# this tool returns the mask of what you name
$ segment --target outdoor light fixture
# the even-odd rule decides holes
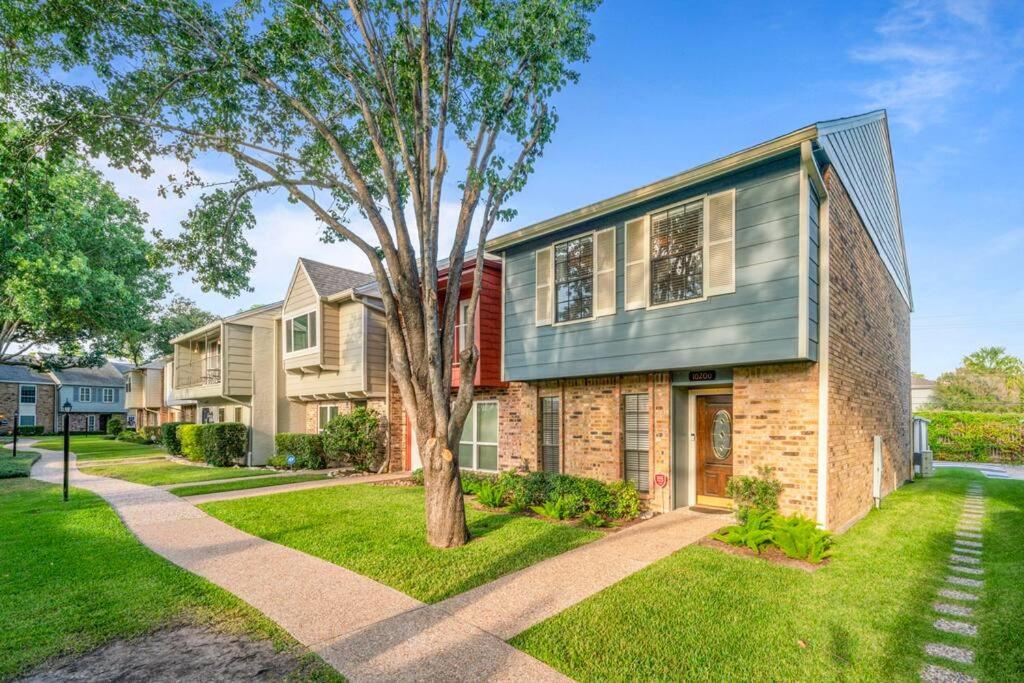
[[[63,501],[68,502],[69,486],[69,418],[72,407],[71,402],[66,399],[62,407],[63,419],[64,444],[63,459]]]
[[[12,457],[17,457],[17,447],[18,431],[20,419],[20,410],[17,408],[14,412],[13,417],[14,422],[13,427],[13,432]]]

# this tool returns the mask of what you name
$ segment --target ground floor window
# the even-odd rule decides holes
[[[87,432],[93,432],[97,431],[97,419],[95,415],[88,415],[87,418]]]
[[[19,421],[18,423],[20,427],[30,427],[35,426],[35,415],[19,415]]]
[[[558,397],[542,397],[541,402],[541,464],[544,471],[554,473],[560,472],[560,401]]]
[[[649,485],[649,395],[645,394],[627,394],[623,396],[624,406],[624,469],[625,479],[634,483],[640,492],[648,492]]]
[[[218,412],[217,423],[221,423],[225,422],[225,408],[223,407],[218,408]]]
[[[242,407],[235,407],[234,410],[234,418],[233,418],[235,422],[242,422]]]
[[[339,414],[339,409],[337,405],[321,405],[319,408],[318,431],[322,432],[329,422]]]
[[[476,401],[473,405],[465,422],[459,448],[459,468],[493,471],[498,470],[498,403],[494,401]]]

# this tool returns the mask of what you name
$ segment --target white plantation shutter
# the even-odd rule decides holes
[[[735,189],[709,196],[708,198],[707,263],[706,269],[707,277],[706,296],[735,292]]]
[[[625,265],[624,306],[625,310],[645,308],[647,300],[647,217],[642,217],[625,223]]]
[[[536,269],[535,282],[535,321],[537,326],[553,324],[552,309],[552,262],[553,254],[551,246],[535,251],[535,265]]]
[[[595,267],[596,275],[595,316],[601,316],[614,314],[616,309],[616,258],[615,227],[596,232],[595,245]]]

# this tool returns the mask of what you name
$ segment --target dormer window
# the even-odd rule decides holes
[[[309,350],[317,348],[318,340],[316,311],[309,311],[285,320],[286,353],[291,353]]]

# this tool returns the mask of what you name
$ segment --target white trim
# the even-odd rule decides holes
[[[697,498],[696,430],[696,397],[706,395],[730,395],[734,393],[733,385],[728,386],[693,389],[688,389],[688,413],[687,426],[689,432],[686,436],[687,450],[687,499],[685,505],[690,506],[696,504]],[[735,452],[735,421],[733,427],[733,448]],[[675,507],[675,500],[670,503]]]
[[[115,389],[110,387],[104,387],[101,391],[101,402],[111,404],[116,401],[116,396]],[[110,400],[107,399],[107,392],[110,392]]]
[[[830,258],[830,237],[829,196],[819,197],[819,333],[818,349],[819,389],[817,501],[817,523],[823,528],[827,527],[828,501],[828,454],[829,432],[829,362],[830,340],[829,336]]]
[[[460,462],[460,469],[484,472],[500,472],[500,404],[498,400],[492,399],[473,401],[471,409],[473,413],[473,433],[471,441],[464,441],[460,435],[459,445],[465,444],[473,446],[473,467],[463,467]],[[479,417],[476,411],[478,406],[492,403],[495,407],[495,417],[496,421],[495,430],[497,440],[493,442],[482,442],[478,440],[479,428]],[[496,454],[496,466],[493,470],[479,468],[479,448],[481,446],[494,446]]]
[[[707,231],[705,241],[705,261],[704,266],[705,298],[715,296],[734,293],[736,289],[736,235],[737,231],[736,220],[736,210],[737,188],[733,188],[707,195],[705,202],[706,218],[705,227]],[[727,242],[731,245],[732,251],[730,261],[732,270],[731,287],[715,289],[711,287],[709,269],[711,247],[721,244]],[[709,228],[711,213],[711,205],[712,199],[724,195],[731,195],[731,218],[732,228],[730,238],[712,241]]]
[[[593,247],[594,271],[593,300],[592,310],[595,318],[610,315],[614,315],[617,311],[617,234],[616,225],[594,231]],[[600,236],[611,232],[611,267],[602,271],[598,271],[598,247]],[[611,308],[598,309],[599,287],[599,276],[608,272],[612,274],[611,292]]]
[[[313,305],[305,308],[282,316],[282,322],[284,358],[289,358],[307,355],[314,353],[319,354],[322,336],[321,332],[323,313],[322,307],[319,300]],[[316,331],[316,344],[299,350],[287,351],[288,345],[288,322],[300,317],[307,315],[312,312],[317,312]]]
[[[806,169],[801,167],[799,175],[798,250],[798,328],[797,357],[802,358],[808,358],[809,352],[809,221],[810,202],[809,195],[810,191],[808,174]],[[811,143],[804,143],[808,148]]]
[[[77,387],[77,401],[81,403],[93,403],[93,394],[92,387],[82,386]],[[88,398],[83,398],[83,391],[88,393]]]
[[[555,327],[584,322],[593,321],[596,317],[596,293],[597,283],[596,260],[596,230],[589,230],[555,242],[550,245],[551,253],[551,326]],[[557,315],[557,284],[555,273],[555,263],[556,259],[555,248],[560,245],[590,236],[592,243],[592,276],[591,313],[589,317],[558,322]]]

